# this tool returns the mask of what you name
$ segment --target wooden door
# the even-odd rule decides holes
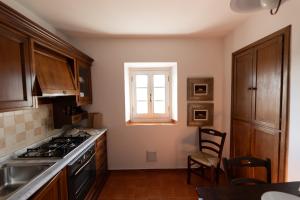
[[[253,84],[253,51],[254,50],[250,49],[236,56],[234,60],[234,75],[233,80],[234,78],[233,91],[233,118],[236,119],[242,120],[249,121],[251,120],[251,116],[252,94],[251,88]]]
[[[256,63],[255,72],[253,76],[254,82],[253,98],[255,103],[253,106],[253,122],[252,155],[261,158],[270,158],[272,163],[272,181],[275,182],[279,181],[278,178],[279,157],[280,145],[280,123],[281,115],[282,95],[283,61],[282,63],[283,49],[283,37],[280,35],[259,45],[255,48],[255,61]],[[262,170],[255,170],[254,177],[258,178],[264,176]]]
[[[0,85],[4,87],[0,91],[0,111],[10,110],[14,110],[33,106],[32,96],[31,75],[31,70],[29,56],[29,38],[25,35],[14,30],[6,27],[4,25],[0,25]]]
[[[253,156],[263,159],[270,158],[272,163],[272,182],[285,181],[287,134],[288,111],[289,55],[290,33],[290,27],[287,27],[234,53],[233,55],[232,110],[231,128],[232,132],[231,143],[231,157],[248,156]],[[260,169],[246,171],[249,177],[265,180],[266,173]]]
[[[253,126],[252,131],[252,145],[251,149],[252,151],[251,155],[258,158],[270,158],[271,160],[272,182],[278,182],[279,180],[279,175],[278,177],[279,169],[279,162],[280,140],[280,132],[272,129],[266,128],[264,128],[260,126]],[[251,177],[263,180],[266,180],[266,171],[263,169],[255,169]]]
[[[251,123],[240,120],[233,120],[232,123],[232,135],[231,133],[232,141],[233,145],[231,146],[232,156],[235,157],[250,156],[251,154],[251,145],[250,140],[251,142]],[[251,176],[250,172],[251,173],[248,169],[245,168],[243,169],[236,170],[234,176],[239,177],[249,177]]]
[[[252,107],[252,93],[251,89],[253,84],[253,50],[251,49],[245,51],[238,55],[234,58],[233,81],[233,97],[232,122],[232,142],[233,144],[231,150],[234,157],[246,156],[250,156],[251,152],[251,129]],[[235,176],[247,177],[251,174],[248,169],[235,170]]]
[[[253,114],[253,121],[257,124],[271,128],[280,129],[281,107],[282,95],[282,81],[283,73],[282,75],[283,67],[282,57],[283,53],[283,40],[282,36],[278,36],[260,45],[255,48],[255,70],[253,74],[254,83],[253,90],[254,95]]]

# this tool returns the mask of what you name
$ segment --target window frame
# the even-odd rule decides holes
[[[129,68],[129,84],[130,106],[130,121],[133,122],[146,122],[144,123],[151,122],[172,122],[172,67],[160,67],[150,68],[152,67],[147,68],[143,67],[139,68],[138,66],[133,68]],[[154,113],[154,102],[153,98],[154,98],[153,94],[154,92],[153,75],[159,75],[163,73],[166,77],[165,86],[165,107],[166,113],[160,114]],[[147,94],[148,114],[138,114],[136,109],[137,105],[136,100],[136,86],[135,75],[144,75],[148,75],[148,85],[147,90],[148,88]]]

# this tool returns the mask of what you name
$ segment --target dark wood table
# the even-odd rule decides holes
[[[263,193],[270,191],[278,191],[293,194],[299,196],[300,196],[298,189],[300,185],[300,182],[288,182],[288,183],[266,184],[259,185],[253,186],[237,186],[203,187],[197,187],[197,191],[199,196],[199,199],[208,200],[260,200]]]

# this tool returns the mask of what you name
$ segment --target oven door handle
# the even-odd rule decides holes
[[[95,153],[93,153],[93,154],[89,159],[89,160],[85,162],[85,164],[78,169],[74,174],[75,176],[81,172],[82,171],[85,166],[86,168],[86,165],[88,165],[95,155]]]

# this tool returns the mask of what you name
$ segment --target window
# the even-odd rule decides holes
[[[170,107],[172,102],[170,92],[171,94],[171,83],[170,81],[171,77],[170,68],[150,69],[140,69],[136,68],[134,69],[130,69],[129,73],[130,75],[130,81],[131,111],[131,121],[170,121],[171,117],[171,111]]]
[[[125,93],[125,114],[126,122],[133,122],[140,123],[149,122],[153,123],[158,122],[172,122],[177,120],[177,63],[124,63]]]

